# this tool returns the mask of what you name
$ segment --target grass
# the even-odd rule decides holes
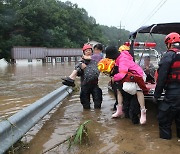
[[[89,138],[87,126],[88,123],[92,121],[88,120],[86,121],[79,126],[74,135],[73,135],[69,137],[63,141],[59,143],[58,143],[52,147],[42,153],[44,154],[50,151],[64,143],[66,142],[70,143],[68,145],[68,149],[70,149],[72,145],[76,145],[87,144],[89,143]]]
[[[89,142],[89,138],[87,126],[86,125],[91,121],[89,120],[86,121],[82,124],[80,125],[73,137],[73,139],[72,137],[69,141],[69,148],[74,144],[80,144],[81,145],[83,143],[88,143]]]

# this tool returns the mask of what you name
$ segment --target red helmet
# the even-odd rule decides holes
[[[170,43],[170,44],[178,42],[180,42],[180,35],[178,33],[174,32],[173,32],[169,34],[165,37],[165,44]]]
[[[82,49],[83,51],[83,52],[88,49],[91,49],[92,51],[92,49],[91,45],[87,44],[85,44]]]

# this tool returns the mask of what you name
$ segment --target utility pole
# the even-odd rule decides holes
[[[117,27],[119,27],[119,31],[118,44],[118,48],[121,44],[122,46],[123,41],[122,43],[121,32],[122,34],[121,29],[126,27],[124,25],[123,27],[120,20],[120,25]]]

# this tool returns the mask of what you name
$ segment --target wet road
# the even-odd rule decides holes
[[[121,118],[123,119],[111,119],[113,105],[115,101],[112,93],[107,90],[108,77],[102,76],[100,78],[100,86],[103,91],[103,102],[101,110],[94,110],[92,104],[92,109],[89,111],[84,111],[80,103],[79,96],[79,92],[75,92],[65,100],[63,101],[62,105],[56,108],[53,113],[47,116],[32,129],[23,140],[30,140],[28,149],[23,149],[17,153],[24,154],[38,154],[47,149],[73,135],[80,124],[87,120],[92,120],[88,125],[89,133],[90,145],[74,146],[69,150],[67,150],[68,145],[65,143],[51,151],[47,154],[115,154],[143,154],[145,153],[150,154],[155,153],[180,154],[180,142],[178,142],[175,133],[175,128],[173,127],[173,140],[165,140],[159,139],[157,122],[156,117],[157,112],[156,107],[152,102],[146,102],[147,110],[147,124],[143,126],[139,125],[133,125],[129,119]],[[24,87],[17,90],[17,93],[12,95],[20,99],[22,103],[18,104],[26,104],[23,102],[28,102],[25,106],[32,103],[35,98],[38,98],[62,85],[59,78],[60,74],[65,75],[71,71],[72,66],[65,66],[62,70],[60,66],[55,66],[58,68],[54,68],[54,66],[49,65],[42,69],[41,67],[39,71],[31,71],[34,72],[38,72],[36,76],[26,74],[25,72],[26,68],[19,77],[13,77],[21,83],[18,87]],[[31,95],[25,95],[27,91],[32,88]],[[9,76],[16,76],[20,73],[13,74],[9,73]],[[16,91],[13,87],[13,83],[8,86]],[[22,76],[27,76],[27,80],[23,81],[24,77]],[[63,73],[67,69],[69,72]],[[21,91],[25,96],[22,97]],[[25,98],[28,97],[29,103]],[[39,73],[40,70],[44,73]],[[28,88],[23,88],[29,85]],[[6,93],[11,95],[11,92]],[[45,80],[41,81],[43,77]],[[21,76],[21,82],[19,80]],[[40,88],[40,91],[36,88]]]

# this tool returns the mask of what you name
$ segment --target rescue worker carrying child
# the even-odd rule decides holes
[[[123,87],[123,83],[128,81],[129,82],[135,82],[135,81],[136,78],[138,82],[136,83],[139,83],[135,85],[135,93],[137,94],[137,98],[140,104],[141,110],[140,124],[145,124],[146,122],[146,109],[145,107],[144,96],[142,91],[143,87],[145,91],[146,89],[145,84],[143,78],[144,73],[141,67],[136,64],[133,60],[133,58],[129,53],[128,51],[123,51],[120,53],[114,46],[110,46],[106,48],[106,58],[109,58],[115,60],[115,64],[118,68],[118,70],[116,74],[112,77],[112,81],[115,82],[117,89],[117,97],[118,101],[117,110],[112,116],[114,118],[116,118],[122,115],[123,113],[122,107],[123,105],[122,103],[124,98],[125,98],[122,93]],[[132,78],[134,81],[131,81],[131,76]]]

